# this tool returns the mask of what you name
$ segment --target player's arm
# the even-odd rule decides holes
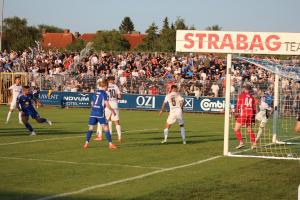
[[[238,97],[238,100],[236,106],[235,113],[235,117],[238,117],[240,113],[240,109],[242,102],[242,98],[240,94]]]
[[[19,97],[18,97],[16,102],[16,106],[19,111],[21,112],[22,111],[22,107],[21,106]]]
[[[32,95],[32,98],[35,105],[38,106],[43,107],[43,105],[40,101],[40,100],[36,98]]]
[[[104,103],[106,107],[107,108],[111,111],[113,115],[116,115],[115,110],[114,112],[114,108],[113,110],[112,107],[110,105],[108,100],[105,100]]]
[[[183,111],[184,104],[184,100],[181,96],[180,102],[180,106]]]
[[[118,86],[116,90],[117,95],[117,99],[121,99],[122,98],[122,94],[119,89]]]
[[[165,109],[166,102],[164,101],[160,110],[159,115],[161,116]]]

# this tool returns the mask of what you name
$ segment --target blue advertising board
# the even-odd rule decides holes
[[[73,107],[90,107],[91,103],[91,99],[92,93],[68,92],[53,92],[49,97],[47,91],[41,91],[40,96],[40,100],[43,104],[48,105],[64,106]],[[155,96],[149,95],[125,94],[124,93],[119,101],[119,108],[122,109],[152,110],[159,110],[161,107],[165,97],[166,96],[160,95]],[[221,98],[201,97],[198,99],[194,97],[184,96],[184,111],[189,112],[208,112],[217,113],[224,112],[225,106],[225,98]]]

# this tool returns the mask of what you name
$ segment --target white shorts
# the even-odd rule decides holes
[[[172,124],[173,124],[177,121],[179,125],[183,125],[184,123],[182,112],[181,108],[179,111],[179,109],[177,110],[170,111],[169,115],[167,119],[167,123],[171,125]]]
[[[261,122],[266,123],[267,123],[267,119],[268,120],[266,115],[266,111],[261,111],[257,113],[255,118],[257,118],[255,119]]]
[[[119,119],[119,109],[118,108],[116,109],[112,109],[115,111],[116,115],[113,115],[111,111],[107,108],[105,108],[105,115],[107,120],[116,121],[120,120]]]
[[[16,109],[17,101],[17,99],[12,99],[10,106],[10,108],[11,110]]]

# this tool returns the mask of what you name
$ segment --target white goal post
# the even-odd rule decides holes
[[[231,128],[230,119],[234,120],[231,116],[231,105],[234,100],[230,91],[231,83],[232,61],[234,55],[246,54],[279,55],[300,55],[300,33],[284,33],[262,32],[238,32],[216,31],[179,30],[177,30],[176,37],[176,52],[183,52],[206,53],[218,53],[227,54],[226,86],[225,99],[224,140],[224,147],[223,154],[226,156],[249,157],[258,157],[280,159],[299,159],[299,157],[285,145],[292,144],[294,137],[289,136],[283,140],[279,140],[277,136],[278,128],[282,122],[288,118],[292,121],[290,116],[286,117],[284,114],[281,120],[278,124],[281,100],[279,88],[280,88],[280,78],[282,77],[291,79],[300,80],[300,71],[286,73],[282,71],[283,67],[278,64],[268,63],[268,61],[261,62],[261,60],[249,59],[237,56],[237,59],[243,60],[256,66],[262,68],[275,74],[275,78],[273,96],[273,119],[269,120],[271,125],[268,129],[269,133],[264,135],[272,138],[265,138],[265,143],[261,145],[261,149],[252,154],[244,153],[252,149],[246,149],[232,153],[230,149],[230,144],[231,136],[230,132]],[[286,131],[288,126],[286,122]],[[264,152],[260,154],[262,150]]]

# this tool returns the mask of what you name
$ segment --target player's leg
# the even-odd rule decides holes
[[[85,149],[88,148],[91,137],[93,132],[94,126],[95,125],[89,125],[89,128],[87,132],[86,133],[86,140],[84,146]]]
[[[22,122],[25,126],[27,130],[31,133],[30,136],[35,136],[36,134],[33,129],[31,125],[29,123],[29,115],[26,114],[22,112],[22,117],[21,115],[22,121]]]
[[[182,138],[183,144],[186,144],[186,136],[185,132],[184,123],[182,115],[182,113],[179,113],[177,120],[180,127],[181,136]]]
[[[235,134],[237,139],[239,143],[239,145],[235,148],[239,149],[244,147],[244,146],[241,133],[240,130],[242,125],[241,121],[242,120],[238,118],[236,121],[234,129]]]
[[[86,139],[85,143],[83,147],[86,149],[88,148],[91,137],[93,132],[94,126],[98,123],[98,119],[94,117],[90,117],[89,120],[88,125],[89,123],[89,128],[87,132],[86,133]]]
[[[298,113],[297,116],[297,120],[294,130],[296,131],[294,132],[300,133],[300,113]]]
[[[33,119],[34,119],[39,123],[48,123],[50,127],[51,125],[52,127],[52,122],[49,120],[45,118],[41,118],[38,113],[34,110],[32,110],[30,114]]]
[[[164,132],[164,140],[160,142],[162,143],[166,143],[167,141],[169,129],[170,129],[171,125],[172,124],[168,123],[168,119],[165,125]]]
[[[114,110],[116,114],[117,115],[111,116],[111,120],[114,121],[114,125],[115,124],[118,137],[118,141],[121,142],[122,137],[121,128],[119,117],[119,109],[116,109]]]
[[[8,124],[9,121],[12,113],[13,113],[13,109],[10,108],[7,115],[6,122],[4,123]]]
[[[264,130],[266,125],[266,122],[262,120],[260,123],[259,128],[257,135],[255,139],[255,142],[257,142],[260,138],[263,133]]]
[[[111,133],[110,133],[107,121],[105,118],[100,118],[99,121],[102,126],[104,133],[105,131],[106,138],[109,143],[109,147],[110,149],[114,149],[118,148],[112,143]]]
[[[95,139],[93,140],[98,141],[102,141],[102,127],[99,122],[97,125],[97,135]]]
[[[252,145],[252,149],[256,148],[256,144],[255,135],[252,129],[252,115],[251,117],[247,117],[247,121],[246,124],[247,128],[247,132],[250,137],[250,138]]]

